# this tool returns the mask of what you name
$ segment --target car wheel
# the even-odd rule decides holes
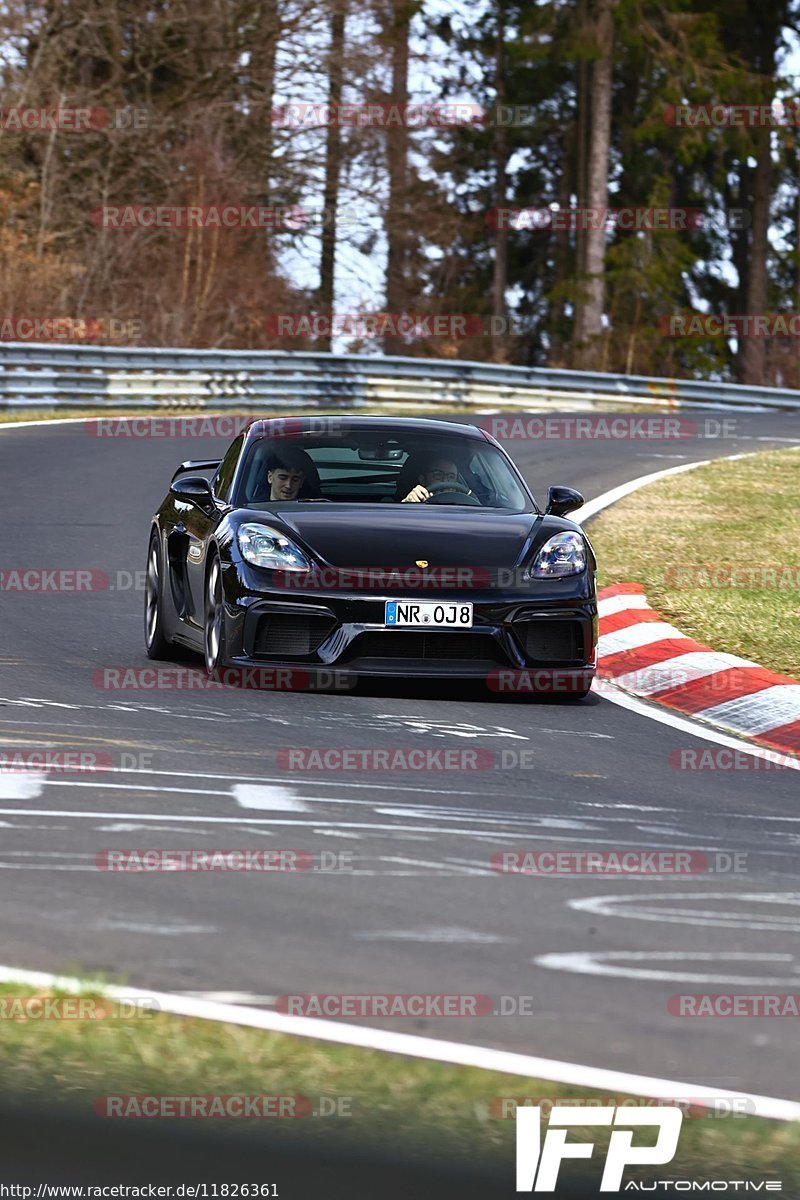
[[[144,626],[146,653],[150,659],[168,659],[172,656],[173,648],[171,642],[164,636],[164,622],[162,592],[162,569],[160,539],[155,529],[151,535],[148,551],[145,581]]]
[[[225,629],[222,578],[221,568],[219,558],[215,555],[211,562],[207,575],[204,616],[204,653],[206,669],[210,675],[215,674],[225,662]]]

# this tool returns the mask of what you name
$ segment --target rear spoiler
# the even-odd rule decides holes
[[[179,475],[187,473],[191,471],[202,470],[215,469],[219,467],[221,463],[221,459],[215,460],[188,460],[183,462],[174,472],[171,482],[175,480]]]

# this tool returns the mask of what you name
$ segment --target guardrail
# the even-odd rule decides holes
[[[556,408],[566,402],[589,405],[612,402],[677,407],[698,406],[731,409],[800,409],[800,391],[691,380],[678,380],[428,358],[359,356],[287,351],[208,350],[99,347],[8,342],[0,344],[0,408],[154,408],[175,407],[299,409],[305,407],[422,406],[516,408]]]

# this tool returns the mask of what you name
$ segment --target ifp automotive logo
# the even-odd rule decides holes
[[[561,1160],[591,1158],[594,1150],[594,1142],[566,1142],[569,1128],[587,1126],[658,1127],[658,1135],[654,1145],[633,1146],[633,1128],[614,1128],[610,1136],[600,1188],[600,1192],[620,1192],[625,1166],[661,1165],[671,1162],[677,1149],[683,1114],[679,1107],[667,1106],[652,1110],[645,1110],[614,1106],[595,1107],[591,1106],[556,1105],[551,1108],[547,1130],[542,1143],[541,1128],[541,1107],[522,1107],[517,1109],[517,1171],[516,1192],[555,1192]]]

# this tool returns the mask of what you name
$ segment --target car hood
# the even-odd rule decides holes
[[[514,566],[525,556],[535,530],[537,543],[546,522],[548,534],[568,525],[558,520],[554,521],[555,529],[549,527],[552,520],[533,513],[508,513],[456,506],[410,504],[385,506],[365,512],[363,507],[310,504],[277,511],[240,510],[239,516],[248,521],[262,520],[282,529],[328,564],[338,567],[409,567],[424,559],[432,566],[456,566],[478,564],[488,567]]]

